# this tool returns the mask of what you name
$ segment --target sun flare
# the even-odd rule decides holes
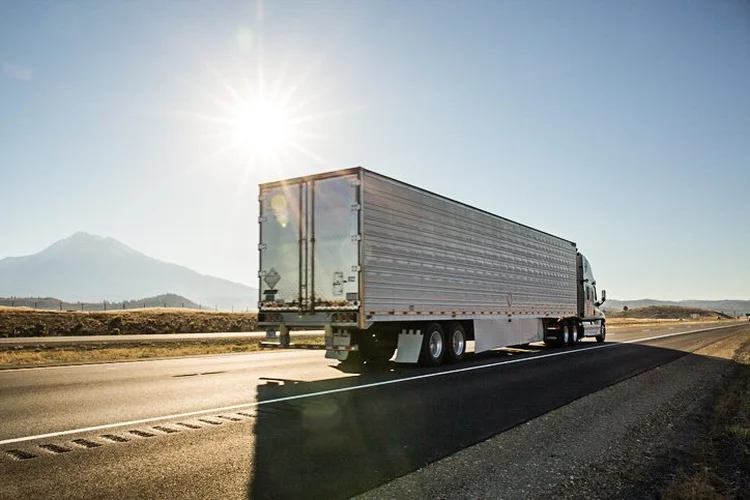
[[[286,152],[293,142],[294,130],[292,118],[283,107],[271,100],[258,98],[240,106],[231,122],[232,139],[234,144],[243,149],[252,157],[258,156],[263,158],[274,157]]]

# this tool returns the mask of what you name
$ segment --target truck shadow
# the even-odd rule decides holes
[[[254,456],[246,492],[248,498],[349,498],[408,473],[582,397],[684,356],[694,357],[696,363],[724,370],[731,361],[692,354],[677,350],[638,344],[604,344],[607,348],[587,350],[597,344],[585,342],[565,355],[518,363],[498,363],[511,359],[531,358],[561,350],[532,346],[523,350],[505,349],[471,356],[463,364],[430,369],[389,363],[379,366],[342,369],[359,376],[307,382],[271,378],[257,388],[258,405],[254,441]],[[428,495],[426,491],[412,493],[416,497]]]

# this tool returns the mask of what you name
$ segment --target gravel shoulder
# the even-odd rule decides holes
[[[750,330],[740,334],[725,338],[692,354],[590,395],[366,493],[358,499],[425,498],[656,498],[664,488],[690,466],[707,438],[708,424],[717,393],[737,368],[731,361],[736,350],[745,342],[750,341]]]

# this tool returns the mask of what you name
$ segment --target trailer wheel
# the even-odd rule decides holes
[[[426,366],[437,366],[441,364],[445,355],[445,338],[443,330],[439,323],[432,323],[427,326],[423,338],[422,346],[419,359],[419,364]]]
[[[606,336],[606,329],[605,322],[601,320],[600,329],[600,334],[595,337],[597,342],[602,344],[605,340]]]
[[[460,322],[453,322],[448,325],[445,336],[446,344],[446,361],[450,363],[456,363],[462,361],[465,356],[466,350],[466,336],[464,328]]]

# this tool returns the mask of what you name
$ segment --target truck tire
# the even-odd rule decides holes
[[[444,358],[446,349],[445,342],[445,336],[442,328],[439,323],[431,323],[425,328],[419,360],[419,364],[423,366],[439,366],[442,362]]]
[[[597,342],[602,344],[605,340],[606,336],[606,328],[605,323],[603,320],[600,325],[600,334],[595,337]]]
[[[568,347],[570,344],[570,339],[571,335],[570,328],[569,324],[566,323],[562,325],[560,332],[561,338],[558,342],[558,347]]]
[[[568,335],[568,346],[571,347],[575,346],[575,345],[578,341],[578,331],[576,327],[572,323],[568,323],[566,326],[568,330],[569,334]]]
[[[464,359],[466,351],[466,334],[461,322],[453,322],[448,324],[445,334],[446,348],[445,360],[449,363],[456,363],[461,361]]]

